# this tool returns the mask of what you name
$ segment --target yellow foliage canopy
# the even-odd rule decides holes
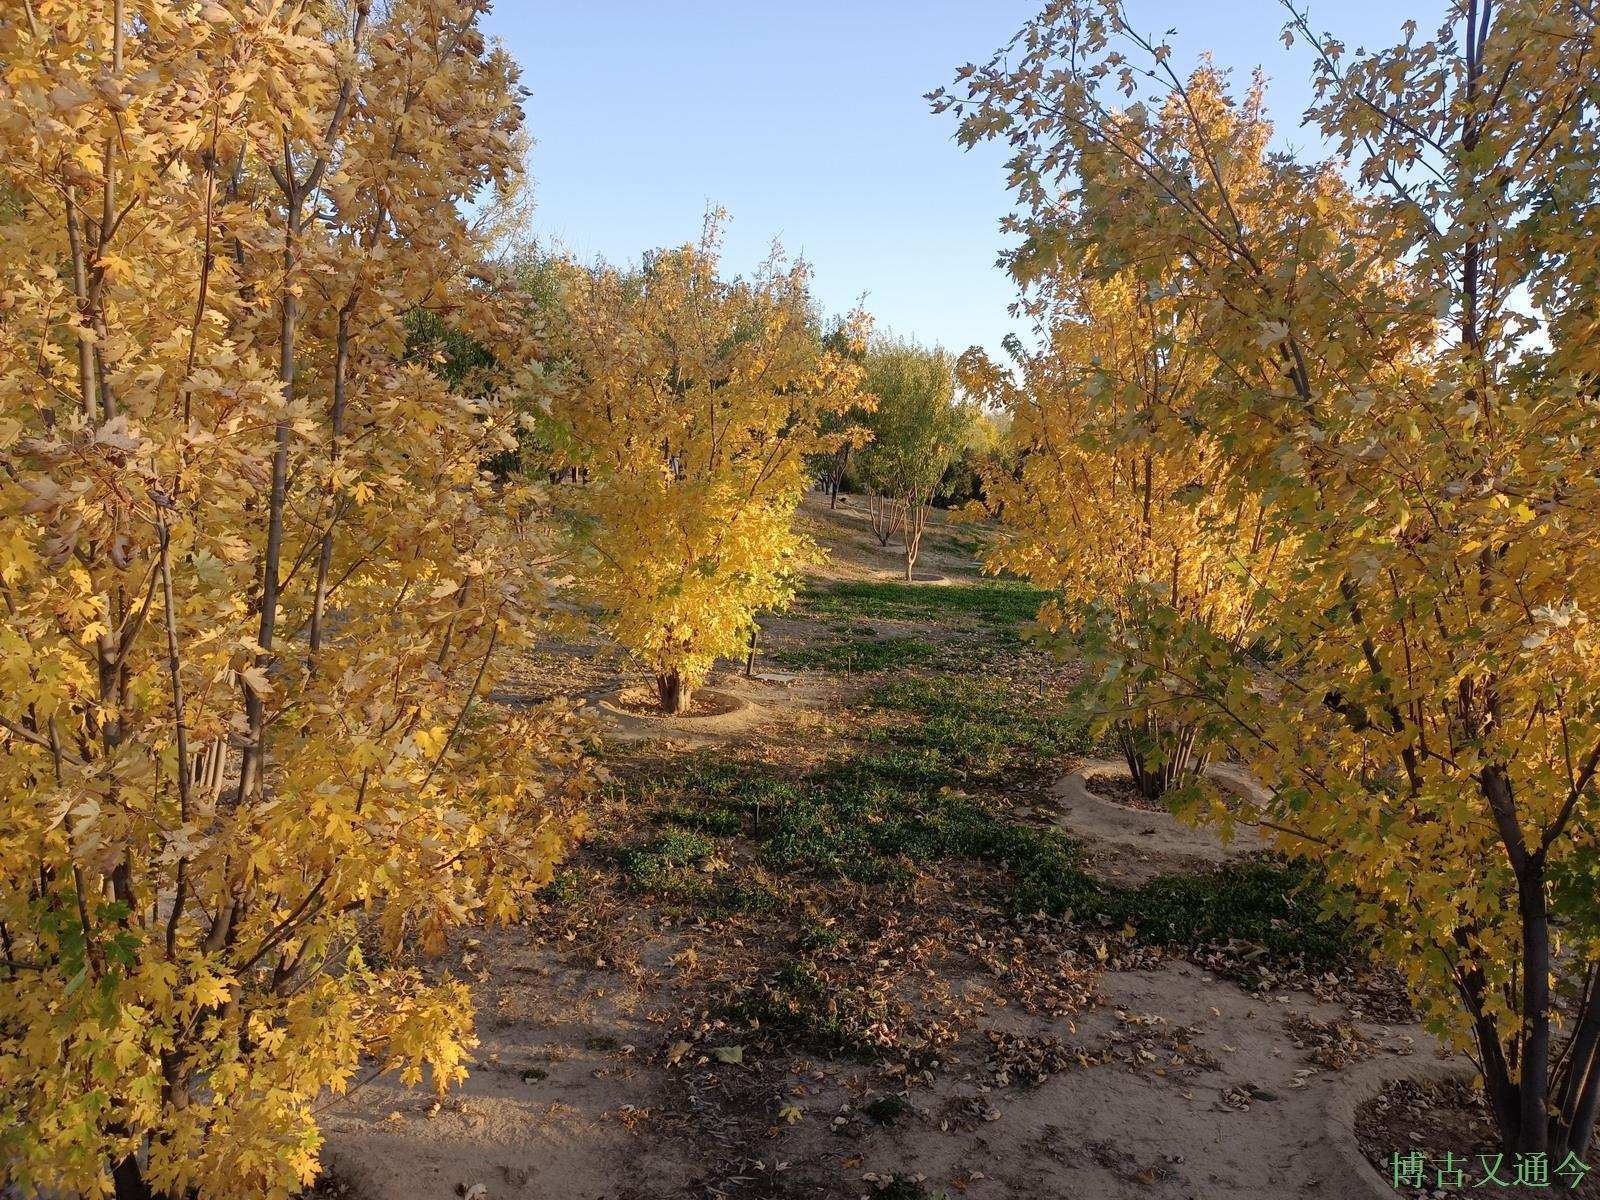
[[[407,322],[419,313],[471,329],[515,360],[518,320],[467,275],[477,254],[462,202],[517,178],[515,68],[484,40],[472,0],[397,0],[374,20],[362,6],[35,2],[0,16],[0,808],[0,1155],[13,1184],[100,1195],[131,1172],[165,1195],[289,1196],[314,1176],[319,1142],[311,1102],[370,1062],[445,1087],[463,1076],[472,1012],[462,984],[421,974],[412,957],[473,913],[509,917],[575,834],[589,774],[575,717],[560,705],[505,719],[473,703],[492,685],[495,653],[538,615],[541,547],[519,517],[533,498],[498,490],[479,465],[511,439],[511,415],[494,394],[466,399],[407,353]]]
[[[609,614],[612,632],[669,690],[700,684],[716,658],[742,651],[758,610],[781,607],[793,593],[796,567],[810,547],[793,529],[793,514],[807,481],[807,455],[829,452],[860,434],[852,428],[823,433],[827,421],[861,405],[859,366],[823,347],[809,292],[809,268],[771,257],[751,279],[720,277],[720,217],[712,216],[700,242],[655,253],[636,273],[564,263],[559,322],[551,335],[550,356],[559,363],[548,410],[566,459],[587,469],[588,485],[576,491],[580,536],[590,563],[584,580]]]
[[[1597,170],[1593,54],[1600,28],[1592,11],[1551,0],[1456,6],[1435,38],[1419,39],[1411,22],[1395,47],[1354,54],[1291,8],[1288,36],[1309,40],[1316,58],[1317,119],[1341,155],[1336,166],[1271,153],[1260,84],[1239,100],[1208,64],[1185,77],[1172,67],[1170,47],[1141,36],[1115,0],[1053,4],[1018,40],[1019,54],[967,70],[965,97],[935,97],[963,114],[961,138],[1010,137],[1025,243],[1012,262],[1019,281],[1119,276],[1168,289],[1204,362],[1204,386],[1171,401],[1157,437],[1174,450],[1193,432],[1219,453],[1219,496],[1260,506],[1287,549],[1249,654],[1220,640],[1179,664],[1194,719],[1207,720],[1275,791],[1267,815],[1356,895],[1356,915],[1376,929],[1434,1019],[1474,1038],[1505,1144],[1529,1152],[1583,1150],[1600,1104],[1600,656],[1592,624],[1600,603],[1600,407],[1596,403],[1594,210],[1572,190]]]

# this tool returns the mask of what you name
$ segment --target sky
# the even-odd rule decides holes
[[[649,249],[694,239],[708,205],[728,210],[724,267],[746,272],[763,259],[774,240],[815,267],[814,289],[826,312],[846,312],[862,297],[882,328],[957,352],[978,343],[998,355],[1015,290],[995,261],[1003,242],[997,223],[1011,207],[1004,180],[1004,147],[990,144],[965,152],[953,140],[955,119],[932,114],[923,94],[950,82],[961,63],[986,61],[1037,9],[1040,0],[674,0],[499,0],[486,23],[523,65],[535,195],[534,234],[583,258],[630,262]],[[1134,24],[1154,34],[1176,27],[1175,61],[1189,64],[1204,49],[1243,84],[1256,66],[1265,67],[1280,144],[1317,148],[1316,131],[1296,129],[1311,95],[1305,50],[1286,51],[1279,39],[1285,13],[1273,0],[1203,3],[1127,0]],[[1311,10],[1313,27],[1332,29],[1350,46],[1392,44],[1406,14],[1431,29],[1433,5],[1345,0]]]

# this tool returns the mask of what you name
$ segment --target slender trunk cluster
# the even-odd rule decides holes
[[[901,503],[905,582],[912,582],[914,567],[919,555],[922,540],[929,518],[929,494],[925,491],[913,490]]]
[[[1566,1022],[1573,1030],[1558,1053],[1551,1053],[1557,1004],[1550,983],[1556,973],[1549,903],[1548,839],[1534,846],[1526,841],[1517,814],[1517,797],[1503,768],[1488,767],[1479,774],[1480,788],[1497,825],[1516,884],[1516,901],[1521,929],[1520,995],[1515,998],[1520,1024],[1509,1030],[1503,1024],[1481,972],[1469,967],[1457,970],[1457,986],[1473,1022],[1487,1095],[1507,1152],[1583,1155],[1591,1143],[1600,1104],[1600,963],[1590,963]],[[1470,937],[1466,929],[1457,938]]]
[[[872,531],[877,538],[881,547],[887,547],[888,543],[901,528],[904,520],[904,507],[898,499],[875,493],[868,496],[868,510]]]
[[[1198,730],[1193,724],[1168,722],[1148,712],[1141,721],[1121,720],[1113,725],[1114,737],[1140,796],[1149,803],[1160,803],[1168,792],[1189,781],[1205,764],[1203,755],[1197,750]]]

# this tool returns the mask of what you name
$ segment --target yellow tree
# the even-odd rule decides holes
[[[1206,357],[1192,341],[1191,315],[1158,288],[1118,275],[1106,281],[1044,278],[1027,299],[1047,331],[1047,345],[1040,353],[1017,353],[1014,371],[999,367],[975,349],[962,357],[963,386],[1009,416],[1011,465],[985,475],[985,499],[1003,520],[1003,533],[986,556],[987,568],[1021,574],[1056,595],[1039,616],[1051,632],[1067,631],[1098,672],[1097,702],[1142,794],[1153,802],[1191,779],[1209,751],[1183,697],[1189,687],[1171,671],[1217,641],[1238,652],[1250,639],[1283,545],[1257,502],[1230,497],[1218,484],[1223,459],[1209,439],[1176,421],[1206,381]]]
[[[606,611],[613,635],[653,675],[663,709],[683,713],[717,657],[740,652],[752,631],[756,611],[782,606],[793,593],[795,570],[809,546],[792,528],[793,514],[807,483],[806,458],[861,436],[853,427],[824,432],[825,422],[861,404],[859,366],[823,346],[812,310],[807,266],[773,257],[751,278],[723,279],[720,270],[720,214],[713,214],[699,243],[656,252],[634,273],[567,263],[550,356],[557,361],[548,415],[574,464],[587,468],[589,483],[578,492],[578,531],[588,560],[584,581]]]
[[[538,614],[540,549],[524,495],[497,493],[480,463],[513,440],[511,415],[493,395],[467,400],[406,354],[405,320],[423,310],[513,350],[519,324],[471,274],[476,250],[462,205],[516,179],[515,66],[481,35],[477,0],[395,0],[376,18],[366,6],[33,1],[0,15],[0,243],[0,1057],[0,1153],[14,1186],[96,1195],[252,1197],[293,1195],[317,1173],[316,1099],[370,1066],[445,1088],[461,1078],[473,1035],[466,988],[415,961],[474,913],[508,918],[576,833],[589,772],[572,712],[561,705],[507,719],[475,703],[493,681],[495,653]]]
[[[1136,34],[1116,4],[1054,3],[1026,32],[1015,59],[966,70],[967,94],[937,101],[962,110],[964,138],[1010,137],[1035,270],[1183,277],[1214,383],[1177,415],[1221,448],[1231,491],[1257,500],[1296,543],[1256,655],[1212,650],[1189,671],[1196,702],[1275,789],[1271,814],[1359,895],[1358,915],[1378,929],[1437,1026],[1471,1034],[1500,1134],[1510,1150],[1583,1154],[1600,1104],[1600,922],[1596,922],[1600,658],[1590,619],[1600,601],[1600,485],[1591,456],[1597,440],[1594,211],[1585,191],[1597,168],[1593,12],[1564,2],[1463,0],[1431,39],[1408,22],[1397,46],[1357,56],[1291,11],[1287,36],[1308,38],[1318,59],[1316,115],[1340,155],[1332,167],[1263,154],[1269,132],[1257,93],[1239,105],[1214,70],[1179,76],[1167,47]]]

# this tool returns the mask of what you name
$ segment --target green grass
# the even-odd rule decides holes
[[[971,798],[947,789],[935,758],[900,753],[860,756],[832,764],[791,804],[779,810],[761,849],[764,860],[780,872],[802,871],[864,883],[892,885],[910,882],[916,866],[956,857],[1003,857],[1009,826]]]
[[[803,919],[799,930],[794,939],[796,951],[801,954],[812,954],[821,950],[838,948],[846,944],[849,939],[846,932],[835,925],[825,924],[809,919]]]
[[[1095,749],[1088,713],[1071,699],[1023,695],[1006,681],[967,677],[911,678],[893,681],[877,689],[866,702],[868,708],[898,712],[914,718],[888,735],[899,744],[925,749],[941,757],[960,775],[992,775],[1009,770],[1045,767],[1066,756],[1087,754]]]
[[[1348,924],[1329,915],[1326,888],[1311,868],[1270,859],[1247,860],[1193,875],[1164,876],[1135,887],[1104,883],[1086,871],[1081,844],[1059,828],[1019,821],[992,797],[1032,773],[1055,771],[1060,760],[1093,749],[1085,713],[1063,699],[1022,695],[1003,681],[940,676],[897,680],[880,687],[864,702],[864,709],[895,717],[867,746],[799,775],[707,751],[625,784],[626,796],[655,831],[617,851],[617,860],[631,885],[709,916],[760,911],[779,903],[766,874],[810,876],[899,890],[932,864],[967,858],[1002,869],[1002,900],[1017,916],[1042,913],[1108,929],[1128,928],[1138,943],[1179,948],[1242,940],[1313,965],[1332,965],[1357,949]],[[804,1009],[810,985],[796,976],[766,998],[792,1016]],[[812,925],[802,930],[796,949],[807,955],[837,943],[839,932]],[[745,839],[757,865],[733,866],[732,839]]]
[[[1074,708],[1015,694],[1002,683],[942,676],[897,681],[879,689],[866,703],[868,710],[900,714],[872,748],[827,763],[799,779],[764,766],[708,753],[686,757],[672,768],[628,783],[629,798],[664,827],[659,834],[622,852],[623,869],[639,886],[663,895],[690,898],[705,885],[705,866],[718,852],[717,838],[746,837],[754,842],[761,862],[776,873],[799,873],[898,887],[913,879],[918,866],[961,857],[989,860],[1009,867],[1016,881],[1015,905],[1021,911],[1081,909],[1095,885],[1081,869],[1076,844],[1060,830],[1035,828],[1009,820],[963,790],[973,782],[996,782],[1019,771],[1052,769],[1059,758],[1089,748],[1086,719]]]
[[[577,873],[569,868],[563,867],[555,871],[550,881],[541,889],[539,894],[542,900],[558,908],[569,908],[577,904],[584,894],[584,889]]]
[[[670,768],[628,780],[624,790],[630,802],[652,808],[664,821],[720,837],[729,837],[740,833],[756,837],[779,809],[799,796],[798,784],[766,768],[711,753],[684,756]]]
[[[934,536],[931,543],[948,551],[966,555],[975,559],[986,549],[989,543],[982,535],[973,529],[942,532]]]
[[[1018,580],[994,579],[967,584],[923,585],[890,582],[850,581],[805,591],[800,600],[801,610],[812,616],[849,619],[946,620],[965,616],[991,626],[1017,626],[1034,619],[1048,593]]]
[[[817,669],[847,672],[870,672],[950,663],[960,655],[953,655],[951,647],[940,647],[913,637],[894,637],[879,639],[869,637],[844,639],[788,650],[775,651],[768,657],[779,665],[796,669]]]
[[[658,833],[621,849],[617,858],[630,882],[657,895],[685,901],[706,897],[717,873],[705,870],[722,854],[719,840],[741,835],[753,841],[761,863],[777,874],[801,873],[893,888],[909,884],[919,867],[954,858],[977,858],[1006,866],[1016,881],[1015,905],[1019,911],[1088,911],[1084,898],[1096,892],[1094,882],[1082,871],[1077,844],[1061,830],[1033,827],[1007,819],[981,800],[957,790],[964,755],[952,756],[935,747],[891,744],[885,748],[831,761],[802,779],[785,778],[765,767],[703,753],[684,760],[682,768],[639,781],[633,797],[660,827]]]
[[[841,1053],[865,1059],[875,1058],[883,1049],[887,1030],[896,1016],[888,1002],[861,989],[838,987],[814,963],[798,960],[768,973],[726,1006],[727,1016],[823,1053]]]
[[[724,860],[723,845],[696,830],[670,824],[648,839],[622,847],[616,857],[628,881],[639,889],[666,900],[693,908],[698,915],[713,917],[764,911],[775,907],[779,899],[758,879],[751,878]]]
[[[626,876],[638,887],[711,916],[765,910],[778,902],[770,887],[744,880],[731,869],[706,870],[723,852],[719,841],[695,828],[713,827],[722,838],[742,835],[752,840],[761,863],[777,875],[802,874],[898,890],[913,881],[919,868],[954,859],[977,859],[1005,870],[1003,901],[1018,916],[1041,913],[1111,929],[1128,927],[1140,944],[1181,948],[1236,940],[1264,946],[1275,958],[1296,957],[1317,966],[1340,962],[1358,948],[1348,923],[1329,913],[1326,888],[1311,867],[1269,859],[1245,860],[1198,874],[1162,876],[1136,887],[1102,883],[1086,870],[1081,844],[1060,829],[1016,821],[985,800],[953,789],[948,759],[926,748],[893,746],[830,763],[802,781],[780,779],[762,768],[705,755],[690,759],[680,779],[653,779],[648,793],[661,802],[653,817],[670,823],[617,855]],[[808,925],[796,945],[801,954],[831,947],[843,939],[838,931]]]
[[[1358,939],[1349,922],[1330,910],[1328,889],[1318,873],[1307,864],[1264,858],[1234,862],[1200,874],[1162,876],[1114,897],[1116,909],[1135,929],[1140,942],[1179,947],[1240,940],[1264,946],[1273,956],[1303,956],[1308,963],[1323,966],[1339,962],[1358,948]]]
[[[701,870],[718,852],[718,845],[712,840],[696,831],[668,826],[648,841],[623,848],[618,857],[625,873],[638,885],[649,890],[662,890],[670,886],[688,869]]]

